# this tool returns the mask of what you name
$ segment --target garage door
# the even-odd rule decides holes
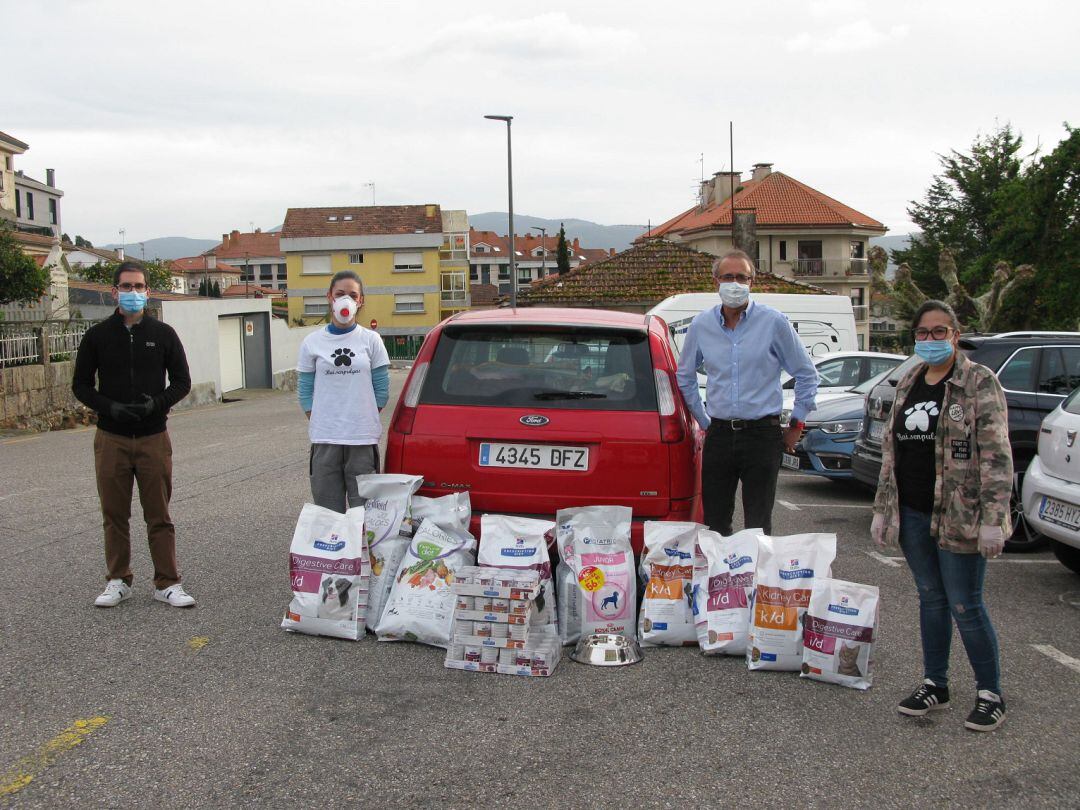
[[[242,343],[242,318],[230,317],[228,318],[219,318],[219,350],[220,368],[223,394],[244,387],[244,369]]]

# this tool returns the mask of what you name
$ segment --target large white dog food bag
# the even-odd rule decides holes
[[[364,532],[370,558],[371,572],[370,596],[367,614],[367,626],[374,628],[377,624],[401,560],[409,546],[409,515],[411,495],[423,484],[423,477],[399,474],[371,474],[356,477],[359,495],[366,499]]]
[[[749,529],[725,537],[716,532],[704,529],[698,533],[697,555],[695,559],[694,584],[697,641],[704,654],[745,655],[753,602],[760,529]]]
[[[760,535],[754,603],[746,654],[748,669],[753,670],[800,671],[802,662],[802,623],[816,578],[830,576],[832,563],[836,554],[836,534],[808,533],[774,537]]]
[[[457,570],[475,563],[476,541],[471,535],[453,528],[445,529],[426,519],[419,526],[401,562],[382,615],[374,629],[380,641],[406,640],[447,648],[451,637],[456,598],[451,589]]]
[[[646,521],[644,525],[644,546],[641,561],[641,578],[646,583],[638,620],[638,636],[643,646],[693,646],[697,644],[693,607],[693,585],[694,555],[698,532],[704,528],[694,522]]]
[[[461,531],[468,531],[471,519],[471,503],[467,490],[438,497],[412,496],[410,502],[410,512],[408,521],[412,528],[409,532],[411,537],[422,520],[428,519],[445,528],[453,527]]]
[[[540,577],[541,589],[535,603],[536,609],[534,624],[547,625],[556,623],[555,597],[547,538],[556,525],[551,521],[523,517],[493,514],[484,514],[481,518],[481,536],[477,562],[480,566],[510,569],[527,569],[537,571]]]
[[[634,638],[636,634],[637,580],[630,537],[632,509],[620,506],[593,506],[558,510],[556,517],[556,535],[562,570],[561,580],[557,577],[556,595],[559,604],[559,633],[563,644],[575,643],[584,633],[614,633]]]
[[[285,630],[355,640],[361,639],[365,631],[365,617],[368,595],[368,560],[363,535],[364,507],[354,507],[343,514],[312,504],[305,504],[298,519],[290,548],[289,571],[293,596],[281,625]]]
[[[878,587],[821,577],[816,579],[804,621],[801,677],[824,681],[862,690],[869,689],[872,684],[873,648],[879,615],[880,597]]]

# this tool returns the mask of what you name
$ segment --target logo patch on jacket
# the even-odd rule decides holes
[[[964,409],[960,404],[956,403],[949,405],[948,414],[951,419],[956,422],[961,422],[964,417]]]
[[[969,460],[971,457],[970,444],[970,440],[964,439],[953,439],[951,442],[951,455],[954,460]]]

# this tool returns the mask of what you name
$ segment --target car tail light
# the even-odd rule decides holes
[[[411,433],[421,392],[429,366],[429,362],[424,362],[415,366],[394,421],[393,430],[398,433],[407,434]]]
[[[661,435],[661,440],[666,443],[676,443],[683,440],[685,434],[683,420],[678,410],[675,389],[670,375],[666,370],[659,368],[654,368],[654,372],[660,421]]]

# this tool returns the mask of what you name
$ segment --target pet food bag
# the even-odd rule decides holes
[[[409,533],[411,537],[422,520],[429,520],[444,528],[454,528],[460,531],[468,532],[471,519],[471,504],[468,492],[462,491],[435,498],[413,495],[410,501],[410,512],[408,522],[411,526]]]
[[[760,529],[747,529],[725,537],[716,532],[704,529],[698,533],[694,573],[694,586],[697,641],[704,654],[745,655],[748,633],[754,597],[755,573],[758,556]]]
[[[809,533],[775,537],[759,535],[759,552],[756,570],[754,602],[746,653],[748,669],[753,670],[799,671],[802,663],[802,623],[817,576],[830,577],[830,566],[836,555],[836,534]]]
[[[457,600],[451,589],[457,570],[475,563],[476,541],[470,534],[451,528],[444,529],[428,519],[420,524],[401,562],[380,620],[374,629],[380,641],[407,640],[447,648],[451,637],[453,616]]]
[[[801,677],[824,681],[862,690],[868,689],[872,684],[873,648],[879,615],[880,598],[878,587],[819,577],[814,584],[804,622]]]
[[[641,562],[641,578],[646,583],[638,620],[638,636],[643,646],[692,646],[697,644],[693,608],[693,572],[694,554],[698,532],[704,527],[691,522],[647,521],[644,525],[644,546]]]
[[[423,477],[399,474],[373,474],[356,476],[359,496],[366,499],[364,532],[369,554],[371,571],[370,594],[367,615],[367,626],[374,628],[377,624],[400,563],[409,545],[409,527],[408,519],[411,495],[423,484]]]
[[[554,530],[555,524],[550,521],[506,515],[484,514],[481,518],[481,536],[477,562],[479,566],[513,569],[523,569],[536,570],[540,575],[541,591],[536,600],[536,612],[532,623],[540,625],[556,624],[554,588],[547,542],[547,536]]]
[[[632,512],[628,506],[592,506],[559,510],[556,516],[556,535],[560,558],[561,576],[557,576],[556,591],[559,632],[563,644],[573,644],[584,634],[604,632],[636,637],[637,582],[630,536]]]
[[[365,616],[368,594],[368,562],[363,533],[364,507],[351,508],[344,514],[312,504],[305,504],[298,519],[290,548],[289,568],[293,597],[281,625],[284,629],[310,634],[357,640],[365,634]]]

